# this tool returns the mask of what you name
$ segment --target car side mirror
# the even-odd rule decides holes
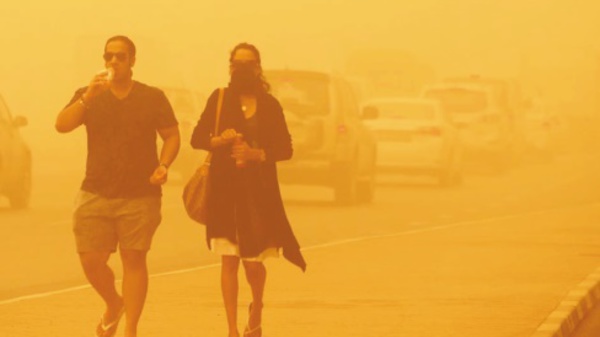
[[[379,115],[379,111],[376,107],[372,106],[366,106],[363,108],[362,115],[362,119],[366,120],[370,120],[377,119]]]
[[[19,128],[19,127],[23,127],[28,125],[28,121],[26,117],[22,116],[15,116],[12,122],[13,126]]]

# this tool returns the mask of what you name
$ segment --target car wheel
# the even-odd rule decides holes
[[[357,201],[357,190],[358,184],[356,174],[356,164],[349,164],[340,170],[337,177],[337,181],[334,187],[335,203],[342,205],[354,205]]]
[[[495,154],[490,163],[490,166],[494,173],[501,174],[508,172],[506,171],[509,171],[511,159],[510,157],[510,153],[508,151],[504,151],[499,153]]]
[[[462,171],[458,170],[454,172],[452,182],[454,186],[459,186],[463,184],[464,180],[464,176]]]
[[[452,185],[453,179],[453,174],[452,170],[448,169],[444,169],[439,173],[437,178],[438,184],[439,186],[444,187],[448,187]]]
[[[373,201],[374,197],[376,182],[376,167],[375,162],[373,162],[370,171],[367,176],[364,180],[362,179],[357,182],[357,196],[358,202],[363,203],[370,203]]]
[[[22,171],[20,176],[17,181],[16,185],[12,186],[11,191],[8,197],[10,205],[13,209],[23,209],[29,206],[31,191],[31,167]]]
[[[357,182],[357,196],[358,202],[363,203],[370,203],[374,200],[375,185],[374,178],[370,177],[367,181],[361,181]]]

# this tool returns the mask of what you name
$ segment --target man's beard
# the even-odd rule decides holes
[[[255,74],[253,69],[249,68],[240,68],[233,71],[229,85],[229,88],[235,92],[241,94],[255,94],[259,92],[262,86],[262,83],[259,77]]]

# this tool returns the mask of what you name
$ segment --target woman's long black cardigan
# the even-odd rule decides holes
[[[256,116],[258,120],[258,134],[257,145],[265,151],[266,161],[259,163],[252,163],[245,169],[241,170],[235,167],[235,162],[231,157],[231,146],[224,146],[214,150],[211,161],[208,204],[209,208],[206,233],[208,244],[212,238],[226,238],[239,244],[241,257],[258,256],[266,247],[282,247],[283,256],[304,271],[306,264],[285,212],[280,193],[275,162],[291,159],[293,153],[292,142],[284,117],[282,107],[274,97],[267,93],[257,95]],[[191,141],[192,148],[210,150],[210,140],[214,132],[218,91],[216,89],[208,99],[207,104],[194,130]],[[231,128],[242,134],[246,134],[246,122],[238,99],[226,88],[223,102],[218,133]],[[257,209],[260,222],[258,226],[248,220],[253,209]],[[253,199],[255,207],[248,207],[247,198]]]

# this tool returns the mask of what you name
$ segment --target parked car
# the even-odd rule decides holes
[[[564,120],[558,115],[551,105],[539,99],[534,99],[531,103],[530,109],[525,111],[522,121],[522,126],[525,142],[525,156],[529,159],[537,159],[546,162],[552,160],[557,153],[564,149],[564,145],[566,136],[566,129]]]
[[[199,92],[185,87],[161,87],[171,104],[179,124],[181,140],[181,145],[179,153],[176,159],[172,164],[170,168],[171,174],[176,173],[179,177],[171,177],[174,181],[181,180],[187,180],[192,174],[201,164],[205,156],[202,152],[194,149],[190,146],[190,141],[193,130],[197,123],[203,110],[204,98]]]
[[[267,81],[271,84],[272,93],[281,103],[285,111],[286,120],[293,140],[294,154],[292,160],[283,162],[278,166],[280,181],[285,184],[323,185],[333,188],[336,201],[342,204],[352,204],[356,202],[369,202],[373,200],[375,187],[376,140],[372,134],[366,127],[362,121],[375,116],[360,115],[360,108],[351,84],[341,76],[320,72],[297,70],[264,70]]]
[[[484,86],[452,83],[432,85],[425,89],[423,94],[424,98],[437,100],[450,115],[452,122],[459,130],[461,140],[463,144],[465,162],[480,164],[490,167],[498,171],[503,171],[507,169],[512,161],[513,151],[513,141],[510,118],[496,103],[492,91]]]
[[[491,93],[491,104],[499,111],[507,116],[508,130],[510,134],[511,151],[510,156],[505,164],[507,166],[514,164],[521,160],[526,147],[526,142],[524,132],[522,126],[528,100],[524,96],[519,82],[515,79],[475,75],[470,76],[452,77],[444,79],[444,83],[462,84],[479,86],[488,89]]]
[[[29,206],[32,182],[32,159],[30,149],[20,134],[20,128],[26,126],[28,122],[26,118],[22,116],[12,116],[3,98],[0,95],[0,194],[7,197],[11,207],[16,209],[25,208]]]
[[[462,181],[462,148],[458,132],[451,120],[449,115],[436,101],[418,98],[378,98],[369,100],[364,103],[364,110],[377,109],[378,119],[368,121],[367,125],[375,132],[378,144],[377,165],[378,172],[395,172],[413,175],[426,175],[435,177],[441,186],[448,186],[458,184]]]

